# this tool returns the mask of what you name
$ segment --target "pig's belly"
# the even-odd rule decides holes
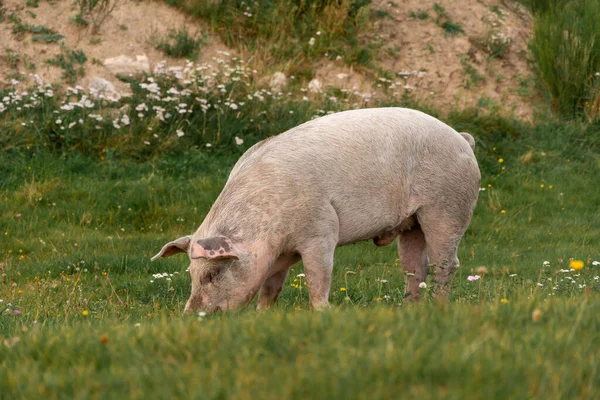
[[[365,240],[369,240],[383,236],[397,236],[400,231],[408,229],[414,225],[414,218],[409,214],[399,209],[384,209],[380,207],[373,207],[368,210],[343,211],[338,213],[339,225],[339,237],[338,244],[339,246]]]

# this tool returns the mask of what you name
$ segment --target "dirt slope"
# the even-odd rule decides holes
[[[48,65],[46,61],[61,53],[61,44],[35,42],[31,40],[33,34],[15,35],[12,31],[14,25],[7,17],[14,12],[25,24],[40,25],[48,28],[53,32],[66,36],[64,43],[67,48],[83,50],[88,60],[85,64],[85,76],[76,82],[86,88],[91,78],[100,77],[112,82],[119,90],[126,91],[126,86],[122,83],[106,68],[102,64],[107,58],[125,55],[134,58],[138,55],[148,56],[151,71],[160,62],[164,60],[170,65],[183,65],[185,61],[172,59],[156,49],[152,42],[153,38],[165,36],[170,29],[178,29],[185,26],[191,34],[200,31],[207,31],[198,22],[159,1],[142,1],[120,0],[112,14],[102,26],[99,35],[91,35],[91,29],[81,28],[71,21],[77,12],[71,1],[48,2],[40,0],[38,8],[26,7],[24,0],[3,0],[7,18],[0,25],[0,54],[7,55],[7,48],[22,59],[15,68],[7,61],[7,57],[0,57],[0,86],[9,84],[15,76],[15,72],[36,73],[46,82],[61,81],[62,70],[55,66]],[[211,37],[209,44],[205,46],[199,56],[200,61],[208,60],[220,50],[228,50],[219,42],[217,37]],[[35,64],[35,68],[27,68],[31,63]]]
[[[406,92],[443,110],[473,106],[500,109],[526,119],[532,118],[533,110],[531,103],[533,90],[526,58],[528,41],[531,33],[531,16],[517,2],[492,0],[375,0],[370,7],[383,16],[375,23],[373,36],[368,39],[381,45],[378,62],[385,74],[379,79],[360,74],[340,61],[324,60],[315,67],[315,76],[326,85],[351,88],[362,92],[383,91],[399,97]],[[151,38],[165,36],[170,29],[186,26],[190,32],[207,31],[207,27],[159,1],[141,1],[122,0],[96,36],[92,35],[89,29],[82,29],[71,21],[77,12],[71,1],[39,2],[39,8],[26,7],[23,0],[4,0],[6,15],[4,22],[0,24],[0,87],[10,85],[13,78],[23,82],[29,73],[36,73],[46,82],[61,81],[62,70],[45,62],[61,52],[61,44],[33,42],[31,33],[17,34],[12,33],[14,23],[7,18],[13,12],[25,24],[40,25],[65,36],[64,45],[70,49],[82,49],[86,55],[85,74],[77,83],[86,88],[92,78],[99,77],[111,81],[119,92],[127,92],[127,86],[121,82],[102,64],[108,57],[147,55],[151,70],[164,59],[171,65],[184,65],[184,60],[171,59],[155,49]],[[220,51],[230,51],[218,39],[217,35],[211,35],[209,43],[200,52],[200,62],[209,60]],[[463,31],[453,35],[445,31],[444,23]]]
[[[377,0],[372,3],[372,9],[389,14],[376,23],[376,36],[371,40],[378,40],[382,45],[379,62],[382,69],[392,76],[391,81],[381,80],[374,84],[382,88],[391,85],[397,97],[407,91],[419,100],[430,102],[442,110],[475,106],[490,108],[496,107],[506,112],[513,112],[517,116],[528,119],[532,117],[533,111],[531,101],[534,96],[533,83],[527,61],[527,44],[531,34],[532,16],[518,3],[510,1],[484,0],[405,0],[399,1]],[[324,82],[366,90],[373,82],[359,77],[348,67],[344,67],[341,61],[335,62],[328,61],[319,66],[315,75]],[[445,21],[457,24],[465,31],[452,36],[441,26]],[[445,8],[445,16],[440,16],[435,10],[436,3]],[[492,56],[490,49],[502,53]]]

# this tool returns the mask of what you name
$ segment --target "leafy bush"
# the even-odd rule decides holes
[[[360,36],[368,26],[370,17],[369,0],[291,0],[279,1],[269,0],[261,1],[247,0],[219,0],[215,1],[193,0],[180,5],[189,13],[208,20],[227,45],[231,47],[243,46],[262,58],[269,58],[279,61],[294,64],[301,74],[301,68],[310,68],[309,62],[326,54],[331,57],[342,55],[346,63],[357,63],[365,66],[371,61],[373,48],[365,45],[360,41]],[[227,29],[215,29],[218,27],[227,27]]]
[[[51,59],[47,59],[46,62],[50,65],[57,66],[64,70],[62,78],[71,83],[74,83],[78,77],[82,77],[86,74],[83,68],[83,64],[87,61],[87,57],[82,50],[69,50],[63,46],[62,52]],[[79,63],[79,67],[75,66]]]
[[[596,0],[580,0],[569,2],[560,2],[556,5],[541,6],[545,2],[536,2],[535,10],[543,10],[536,14],[534,26],[534,36],[530,43],[530,47],[538,75],[550,94],[553,107],[560,115],[572,117],[585,112],[592,120],[598,116],[600,104],[600,3]]]
[[[185,28],[182,28],[178,30],[172,29],[169,33],[166,38],[157,39],[156,48],[162,51],[167,55],[175,58],[179,58],[183,57],[191,59],[195,59],[201,46],[206,43],[207,37],[206,35],[202,36],[197,35],[191,36]]]

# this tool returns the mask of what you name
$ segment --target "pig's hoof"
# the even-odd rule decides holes
[[[329,303],[322,303],[324,304],[314,305],[312,307],[314,311],[316,311],[320,312],[329,310],[331,307]]]
[[[415,303],[421,300],[421,296],[420,293],[411,293],[409,292],[404,294],[404,302],[409,303]]]

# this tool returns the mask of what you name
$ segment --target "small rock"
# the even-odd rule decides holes
[[[111,98],[118,99],[122,96],[117,92],[112,83],[102,78],[98,77],[94,77],[90,79],[89,86],[89,90],[92,97],[96,98],[102,95],[107,98]]]
[[[287,83],[287,78],[285,74],[281,72],[275,72],[272,77],[269,83],[269,87],[270,87],[272,91],[279,92],[283,90]]]
[[[150,67],[148,57],[145,55],[137,55],[135,60],[125,55],[121,55],[116,57],[111,58],[107,58],[104,62],[104,66],[108,69],[114,74],[126,75],[135,74],[143,72],[148,73],[150,72]]]
[[[318,93],[322,92],[322,83],[317,79],[313,79],[309,82],[308,86],[308,90],[312,93]]]

